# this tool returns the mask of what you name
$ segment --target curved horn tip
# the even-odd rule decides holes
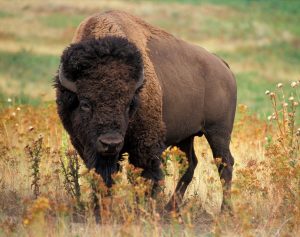
[[[64,65],[60,64],[59,69],[59,80],[62,86],[71,91],[75,93],[77,92],[77,88],[75,82],[73,82],[67,79],[64,74],[63,66]]]

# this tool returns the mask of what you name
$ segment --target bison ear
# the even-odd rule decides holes
[[[136,89],[137,90],[143,86],[144,82],[144,68],[143,68],[140,74],[139,78],[137,82],[135,90]]]
[[[56,85],[57,89],[57,98],[56,102],[59,107],[64,110],[71,110],[71,111],[78,107],[79,103],[77,95],[69,90],[68,90],[60,84],[58,84]]]

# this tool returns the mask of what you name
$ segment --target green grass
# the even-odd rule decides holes
[[[251,57],[255,61],[259,63],[268,63],[269,60],[276,60],[279,64],[283,65],[286,64],[292,67],[293,69],[298,71],[298,69],[297,65],[299,65],[300,59],[300,51],[294,49],[298,48],[296,47],[295,47],[291,44],[284,42],[279,42],[273,41],[272,43],[264,46],[256,47],[256,51],[251,48],[244,48],[240,49],[236,52],[234,53],[239,54],[238,58],[239,60],[242,58],[247,59],[247,57]]]
[[[32,53],[32,52],[24,50],[16,53],[0,51],[0,78],[5,78],[1,85],[5,84],[4,88],[0,88],[0,107],[4,107],[12,104],[7,102],[7,98],[11,98],[13,104],[17,105],[22,104],[38,105],[42,101],[41,94],[46,94],[50,90],[52,90],[53,78],[59,63],[59,57],[48,55],[37,55]],[[13,91],[13,93],[9,93],[6,91]]]
[[[212,51],[226,60],[236,74],[238,89],[238,102],[248,105],[249,109],[263,116],[269,112],[269,103],[264,94],[265,90],[274,88],[279,81],[288,84],[292,81],[299,79],[300,71],[300,42],[299,38],[300,34],[299,20],[300,16],[300,1],[292,0],[287,1],[275,0],[260,1],[256,0],[165,0],[161,1],[155,0],[149,1],[150,9],[144,9],[147,14],[140,13],[151,24],[159,26],[179,37],[207,48],[207,44],[213,41]],[[0,10],[0,24],[1,28],[0,39],[9,40],[16,45],[28,45],[27,50],[11,51],[2,47],[0,51],[0,91],[1,99],[15,96],[20,103],[36,104],[39,91],[54,93],[51,87],[53,76],[57,69],[60,55],[49,55],[49,49],[55,46],[58,51],[69,44],[76,27],[88,14],[83,13],[73,5],[73,11],[46,11],[38,12],[32,5],[38,3],[28,2],[23,10],[4,8]],[[145,1],[132,0],[128,2],[129,10],[136,11]],[[107,3],[104,8],[118,8],[118,6]],[[35,22],[38,29],[29,27],[30,22]],[[25,28],[22,32],[22,26],[17,25],[21,21]],[[8,29],[15,29],[20,26],[20,32]],[[46,51],[39,55],[43,49],[43,45]],[[12,90],[17,83],[18,89]],[[168,3],[177,3],[173,7]],[[95,8],[104,9],[95,4]],[[35,47],[39,47],[40,51],[35,51]],[[16,21],[17,12],[20,19]],[[32,89],[35,85],[37,90]]]
[[[0,18],[3,18],[15,16],[11,13],[6,11],[0,10]]]
[[[300,29],[299,25],[300,13],[300,1],[296,0],[291,0],[287,1],[281,0],[219,0],[155,0],[149,0],[149,2],[157,2],[189,4],[201,5],[208,4],[219,6],[224,6],[229,7],[235,10],[241,14],[238,19],[233,19],[236,24],[238,25],[250,23],[254,20],[258,21],[262,21],[270,25],[275,29],[277,33],[281,31],[287,30],[300,37]],[[225,22],[219,22],[222,24],[228,24]],[[143,2],[142,0],[137,2]],[[237,29],[236,32],[240,32]]]
[[[238,73],[234,76],[236,76],[238,91],[237,97],[238,99],[238,103],[247,105],[251,112],[256,112],[258,117],[265,120],[265,119],[274,112],[271,106],[271,102],[269,96],[265,95],[266,90],[273,91],[278,91],[278,95],[282,95],[280,90],[279,92],[276,84],[265,79],[261,75],[254,71],[248,71],[246,72]],[[285,97],[287,103],[289,96],[295,96],[294,91],[291,87],[289,83],[283,83],[283,90],[285,93]],[[297,116],[300,117],[300,110],[297,110]],[[283,100],[280,96],[279,100]]]
[[[43,24],[47,27],[54,28],[63,28],[61,29],[72,27],[72,28],[76,28],[79,24],[86,16],[82,15],[66,14],[59,13],[55,13],[50,15],[41,17],[41,20]]]
[[[26,95],[21,91],[19,95],[9,96],[4,93],[4,92],[0,90],[0,111],[6,108],[11,106],[26,105],[38,106],[41,105],[42,101],[40,98],[33,98],[27,95]]]
[[[238,9],[246,6],[249,7],[253,7],[251,6],[258,7],[256,6],[266,9],[276,10],[279,9],[279,11],[284,12],[300,14],[298,10],[294,7],[300,6],[300,2],[297,0],[286,0],[288,1],[282,0],[229,0],[223,1],[225,0],[146,0],[149,2],[161,2],[172,3],[177,2],[175,3],[190,4],[194,4],[198,5],[200,4],[204,4],[227,5],[232,7],[239,8]],[[140,0],[135,0],[134,1],[140,2],[144,2],[146,1]]]
[[[269,82],[253,71],[249,71],[251,72],[237,73],[236,76],[238,91],[238,102],[242,104],[246,104],[252,111],[256,111],[264,118],[271,113],[272,109],[270,105],[270,102],[266,96],[265,93],[266,90],[270,90],[276,86],[273,83]]]
[[[286,42],[280,41],[274,41],[266,45],[251,47],[244,47],[246,46],[238,47],[234,52],[226,51],[218,51],[217,54],[229,62],[238,64],[249,65],[265,76],[264,80],[268,80],[273,82],[280,82],[284,81],[286,82],[295,80],[298,78],[290,78],[291,75],[300,75],[300,69],[299,65],[300,59],[300,51],[295,49],[298,47]],[[278,76],[279,72],[283,75]]]
[[[43,82],[49,84],[49,81],[54,74],[58,66],[59,62],[59,57],[50,55],[37,55],[25,50],[18,52],[14,53],[2,51],[0,51],[0,59],[1,57],[0,66],[0,76],[7,75],[11,80],[15,80],[20,82],[21,84],[26,83],[30,83]]]

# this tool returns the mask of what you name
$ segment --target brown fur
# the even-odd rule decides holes
[[[163,179],[160,156],[166,145],[177,145],[186,153],[189,161],[189,167],[179,182],[173,197],[179,204],[189,183],[191,182],[197,162],[193,146],[193,138],[197,135],[205,135],[211,147],[215,158],[222,157],[222,161],[227,165],[219,167],[220,177],[225,180],[225,197],[229,193],[234,161],[229,149],[229,145],[235,112],[236,100],[236,83],[227,63],[221,59],[202,48],[180,40],[160,29],[153,27],[136,17],[121,11],[111,11],[93,15],[82,22],[78,28],[72,41],[75,50],[67,50],[62,58],[67,77],[75,81],[81,93],[86,93],[101,102],[109,100],[110,106],[98,108],[102,115],[94,121],[90,121],[96,127],[98,121],[111,121],[105,127],[110,128],[114,127],[122,131],[125,138],[122,152],[128,152],[131,163],[144,169],[143,176],[152,179],[157,186],[159,180]],[[58,111],[65,127],[71,135],[72,142],[82,157],[86,157],[82,143],[81,138],[73,132],[70,126],[74,120],[71,110],[75,110],[79,103],[74,93],[66,92],[57,79]],[[70,64],[73,55],[78,51],[76,47],[87,49],[95,47],[105,41],[109,45],[109,35],[112,41],[125,39],[129,41],[128,45],[121,46],[116,50],[125,51],[117,57],[112,59],[100,56],[95,59],[84,61],[82,54]],[[130,120],[127,127],[120,128],[116,119],[113,123],[111,116],[123,117],[117,111],[124,109],[123,100],[128,101],[134,94],[140,102],[136,114]],[[132,50],[124,50],[136,47],[142,58],[142,63],[136,62],[124,63]],[[141,89],[134,91],[134,81],[127,78],[134,78],[136,82],[141,66],[144,70],[144,83]],[[123,96],[116,94],[109,94],[109,98],[96,92],[102,91],[109,92],[115,91],[117,87]],[[86,161],[88,167],[94,167],[96,160]],[[98,78],[108,78],[112,83],[102,81]],[[118,59],[122,54],[127,55],[123,61]],[[103,64],[96,68],[97,62],[103,60]],[[80,126],[82,120],[78,119],[77,124],[72,126]],[[86,63],[91,64],[88,69],[83,68]],[[78,80],[73,78],[78,76],[83,78]],[[96,47],[91,53],[99,51]],[[111,172],[116,171],[118,167],[114,167]],[[75,71],[71,76],[72,66]],[[75,64],[82,59],[83,63]],[[167,208],[171,208],[171,201]],[[94,134],[93,129],[89,133]]]
[[[152,63],[148,56],[147,42],[152,38],[165,37],[172,37],[171,35],[162,30],[153,27],[136,17],[121,11],[111,11],[100,14],[96,14],[83,21],[78,28],[72,41],[74,43],[90,38],[94,38],[97,39],[112,35],[117,36],[125,37],[130,41],[134,43],[140,51],[143,58],[146,82],[140,96],[143,103],[141,103],[143,114],[139,114],[146,123],[140,125],[144,128],[134,128],[146,134],[140,134],[140,136],[144,136],[148,141],[144,141],[149,144],[157,142],[157,138],[163,134],[165,129],[163,122],[158,125],[157,121],[163,121],[162,116],[162,95],[161,88]]]

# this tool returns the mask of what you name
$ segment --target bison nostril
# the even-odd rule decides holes
[[[99,152],[112,152],[116,150],[116,148],[120,146],[123,142],[123,137],[119,134],[102,134],[104,135],[100,135],[97,140],[97,148]]]
[[[116,147],[122,143],[120,142],[109,142],[101,140],[99,141],[106,147],[112,148]]]

